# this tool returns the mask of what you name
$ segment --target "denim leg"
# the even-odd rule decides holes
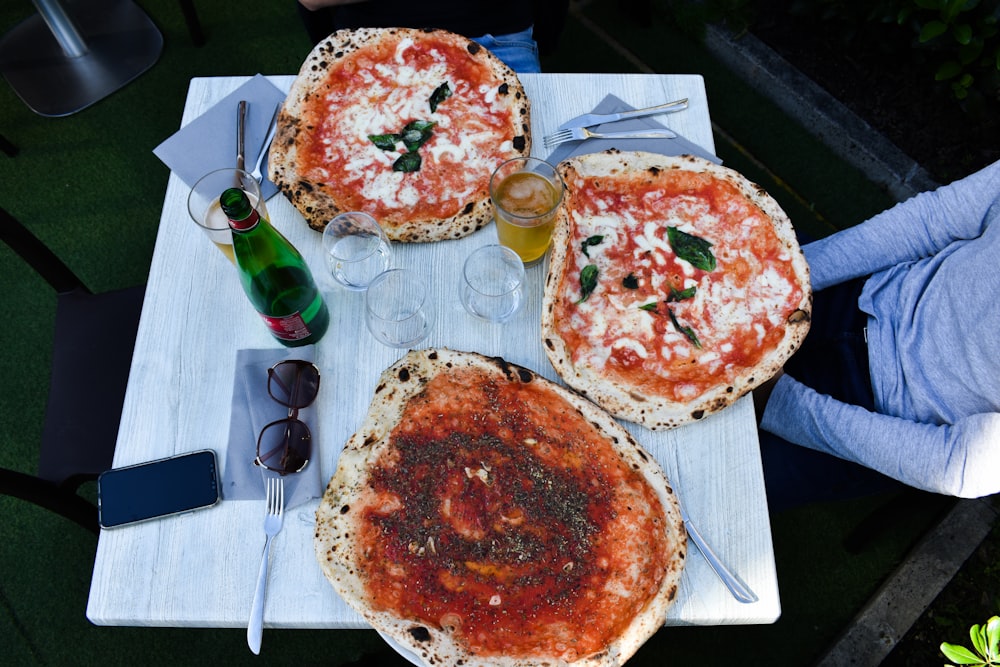
[[[535,73],[542,72],[538,52],[538,47],[532,35],[532,28],[530,27],[523,31],[506,35],[494,36],[489,34],[474,38],[475,41],[489,50],[517,73]]]

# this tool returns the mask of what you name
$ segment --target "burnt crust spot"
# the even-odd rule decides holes
[[[501,95],[505,95],[508,94],[509,90],[509,84],[505,82],[499,86],[498,91]]]
[[[518,367],[517,371],[520,379],[522,383],[527,383],[531,382],[534,378],[532,372],[526,369]]]
[[[703,418],[706,411],[702,410],[696,410],[691,413],[691,417],[695,420],[699,420]]]
[[[342,506],[341,505],[340,511],[339,509],[340,514],[345,514],[350,510],[350,506],[346,504]]]
[[[470,41],[467,47],[468,52],[473,55],[477,55],[482,48],[477,42]]]
[[[399,370],[398,377],[403,383],[409,381],[410,377],[410,373],[408,368],[404,367]]]
[[[512,144],[515,149],[519,151],[524,151],[526,144],[526,139],[524,135],[518,135],[513,138]]]
[[[494,357],[490,357],[490,361],[499,368],[508,381],[514,381],[513,365],[502,357],[496,356]]]
[[[431,640],[431,636],[427,628],[422,626],[414,626],[408,630],[410,634],[416,641],[423,642]]]

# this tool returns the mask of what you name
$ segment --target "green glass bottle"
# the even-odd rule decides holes
[[[220,196],[220,203],[229,220],[233,235],[233,246],[237,265],[244,290],[274,337],[285,346],[300,346],[318,342],[327,330],[329,323],[328,309],[307,265],[297,249],[254,209],[243,190],[239,188],[229,188]]]

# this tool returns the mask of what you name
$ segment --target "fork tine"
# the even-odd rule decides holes
[[[281,514],[284,505],[283,492],[283,480],[279,477],[268,478],[266,494],[267,498],[267,513],[273,515]]]
[[[560,130],[543,138],[546,147],[550,147],[562,143],[571,139],[572,137],[572,130]]]

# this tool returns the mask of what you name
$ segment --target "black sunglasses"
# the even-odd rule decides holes
[[[268,392],[271,398],[288,409],[288,417],[265,425],[259,436],[254,464],[283,475],[300,472],[308,464],[311,454],[311,433],[307,425],[298,418],[298,412],[311,404],[317,396],[320,382],[320,372],[313,363],[300,360],[288,360],[277,363],[268,370]]]

